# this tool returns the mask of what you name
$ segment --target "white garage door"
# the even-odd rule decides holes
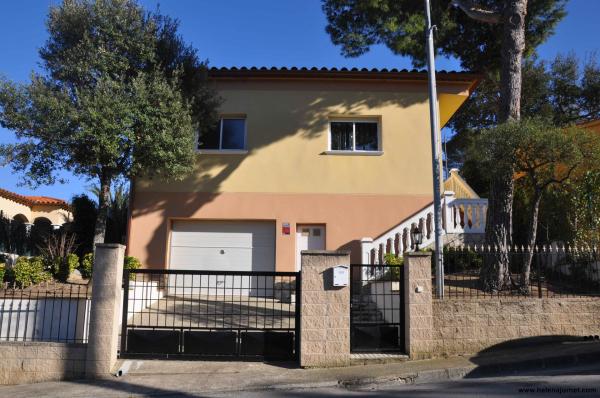
[[[170,268],[206,271],[275,271],[275,222],[237,221],[174,221],[172,229],[170,255]],[[200,284],[211,287],[210,291],[203,290],[202,294],[218,294],[222,292],[213,290],[226,289],[223,294],[231,294],[233,290],[243,294],[250,294],[246,290],[250,287],[256,293],[257,288],[265,288],[264,284],[272,284],[272,278],[261,277],[245,278],[226,276],[203,277],[197,282],[188,278],[184,281],[171,281],[180,287]],[[188,294],[183,290],[180,294]],[[174,289],[169,289],[172,294]]]
[[[173,225],[171,240],[170,269],[208,270],[215,271],[275,271],[275,222],[233,221],[176,221]]]

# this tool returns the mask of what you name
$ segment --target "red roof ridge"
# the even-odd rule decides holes
[[[69,204],[65,201],[61,199],[52,197],[44,196],[27,195],[23,195],[16,193],[0,188],[0,196],[5,198],[27,206],[42,205],[47,205],[56,206],[62,208],[66,210],[69,209]]]

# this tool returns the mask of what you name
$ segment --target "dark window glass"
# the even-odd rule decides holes
[[[220,139],[220,121],[214,128],[206,131],[202,131],[199,133],[198,144],[198,149],[219,149]]]
[[[221,149],[230,149],[239,150],[244,149],[245,145],[245,119],[222,119],[223,126],[222,131],[222,145]]]
[[[378,151],[378,138],[377,123],[357,122],[355,125],[355,132],[356,136],[355,141],[355,150],[374,151]]]
[[[330,126],[331,130],[331,150],[352,150],[352,142],[353,122],[331,122]]]

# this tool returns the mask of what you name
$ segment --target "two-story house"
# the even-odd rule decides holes
[[[128,251],[148,268],[183,268],[205,270],[292,271],[299,269],[299,253],[305,249],[351,250],[353,262],[361,262],[361,238],[381,236],[432,203],[432,173],[427,74],[419,71],[282,68],[212,68],[209,75],[223,100],[218,128],[198,138],[198,153],[195,172],[178,182],[136,180],[133,192]],[[443,127],[476,87],[478,77],[470,73],[442,72],[437,74],[440,123]]]

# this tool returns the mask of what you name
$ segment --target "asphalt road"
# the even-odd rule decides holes
[[[448,397],[452,398],[467,397],[529,397],[600,397],[600,364],[592,367],[570,368],[551,371],[528,375],[466,379],[454,381],[408,385],[389,385],[363,386],[359,389],[329,388],[240,392],[214,395],[216,397],[240,397],[249,398],[270,397],[274,398],[285,397],[295,398],[338,397],[395,397],[400,396],[411,397]]]

